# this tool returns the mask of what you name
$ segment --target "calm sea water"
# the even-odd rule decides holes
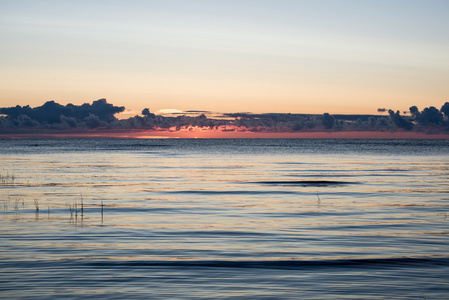
[[[185,140],[55,139],[51,140],[0,140],[0,297],[7,299],[78,299],[95,298],[118,299],[437,299],[449,299],[449,140]]]

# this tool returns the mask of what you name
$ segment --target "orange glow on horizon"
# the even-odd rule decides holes
[[[261,138],[274,139],[279,138],[302,139],[449,139],[449,134],[438,133],[432,134],[422,132],[388,131],[383,132],[379,131],[317,131],[279,132],[269,131],[262,127],[248,129],[248,128],[229,125],[224,125],[215,128],[192,126],[178,128],[172,127],[168,129],[158,128],[151,130],[118,130],[98,129],[74,131],[55,130],[0,134],[0,138],[20,139],[23,138],[127,138],[150,139],[160,139],[173,138],[192,139],[196,138],[205,139],[246,139]]]

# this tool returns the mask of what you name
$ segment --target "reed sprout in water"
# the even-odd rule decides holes
[[[104,205],[102,200],[101,203],[101,219],[103,223],[104,217]]]
[[[14,184],[15,178],[15,177],[14,173],[10,175],[9,173],[6,173],[6,175],[0,174],[0,184],[3,185],[9,185]]]
[[[16,199],[12,200],[10,195],[8,195],[8,199],[4,200],[3,201],[3,208],[5,212],[8,211],[12,203],[12,206],[13,210],[17,213],[19,210],[20,205],[22,205],[22,209],[25,205],[24,201],[22,197],[23,196],[18,196]]]
[[[82,194],[80,194],[81,200],[81,217],[85,216],[84,215],[84,204]]]
[[[3,205],[4,211],[7,211],[9,206],[10,200],[9,202],[9,198],[8,200],[4,200]]]
[[[77,220],[80,216],[81,220],[83,220],[85,216],[85,211],[86,205],[83,197],[80,193],[80,198],[72,202],[66,202],[65,206],[66,206],[69,212],[70,216],[70,220],[75,219]],[[20,211],[22,213],[21,208],[25,209],[25,201],[22,195],[16,196],[12,196],[8,195],[7,199],[3,199],[3,211],[7,212],[10,210],[14,211],[17,215]],[[33,202],[34,212],[38,215],[41,211],[41,209],[45,209],[46,206],[47,213],[49,217],[51,209],[50,206],[43,205],[35,196]],[[101,221],[103,222],[104,218],[104,209],[105,205],[103,201],[101,201],[101,204],[94,204],[91,206],[100,206]],[[31,204],[26,205],[31,207]],[[22,212],[25,213],[26,209]]]
[[[73,208],[71,203],[67,202],[66,205],[69,210],[71,218],[72,220],[73,216],[73,212],[74,214]]]
[[[34,197],[34,200],[35,210],[37,214],[39,211],[39,201],[35,198]]]
[[[22,196],[18,196],[20,197],[17,197],[14,201],[13,207],[15,212],[18,212],[21,199],[22,199]],[[24,206],[24,202],[22,200],[22,206]]]

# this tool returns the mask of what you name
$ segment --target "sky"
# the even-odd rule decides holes
[[[139,114],[144,107],[155,113],[165,109],[188,110],[204,110],[216,112],[291,113],[321,113],[376,114],[378,107],[404,111],[414,104],[421,109],[428,106],[440,106],[449,99],[449,0],[374,0],[370,1],[348,0],[228,0],[224,1],[206,0],[52,1],[0,0],[0,106],[28,105],[36,107],[51,99],[63,104],[72,103],[78,105],[102,98],[115,105],[125,106],[128,115]]]

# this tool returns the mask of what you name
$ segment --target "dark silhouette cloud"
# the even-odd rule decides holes
[[[428,123],[439,124],[443,122],[443,114],[436,108],[432,106],[431,107],[425,108],[422,112],[422,116],[424,120]]]
[[[421,122],[421,117],[422,119],[421,113],[417,107],[418,106],[413,106],[409,108],[411,115],[414,117],[415,121],[420,122]]]
[[[388,115],[328,114],[302,114],[280,113],[253,114],[248,112],[219,114],[207,111],[193,110],[182,113],[159,115],[150,112],[150,108],[144,108],[140,114],[127,119],[118,120],[115,115],[125,110],[124,106],[115,106],[104,99],[100,99],[88,104],[76,105],[70,104],[62,105],[50,100],[39,107],[20,106],[0,108],[0,133],[11,132],[28,129],[37,130],[75,130],[84,129],[88,130],[109,129],[130,130],[177,131],[208,130],[246,132],[306,132],[329,131],[394,131],[398,130],[428,132],[434,133],[439,132],[449,133],[449,102],[445,103],[440,110],[432,106],[426,108],[421,111],[415,106],[410,107],[410,115],[401,115],[399,111],[388,110]]]
[[[125,107],[118,107],[111,104],[107,103],[106,99],[100,99],[98,100],[93,102],[90,108],[86,105],[88,113],[99,117],[100,120],[107,122],[115,121],[116,119],[114,115],[118,113],[125,111]]]
[[[26,115],[20,114],[16,119],[17,127],[35,127],[39,126],[39,125],[38,121],[35,120]]]
[[[412,130],[414,126],[415,125],[411,122],[402,117],[398,110],[396,113],[392,110],[391,109],[388,111],[391,119],[397,127],[407,130]]]
[[[144,116],[151,117],[155,117],[155,115],[150,112],[149,108],[144,108],[146,109],[143,109],[141,114]]]
[[[60,118],[60,122],[63,128],[76,128],[78,126],[78,122],[77,122],[76,118],[72,117],[68,117],[64,115],[61,115]]]
[[[53,101],[48,101],[43,105],[38,107],[32,108],[28,105],[5,108],[0,108],[0,113],[6,115],[6,123],[11,127],[16,127],[21,128],[25,127],[46,128],[74,128],[78,127],[97,128],[109,123],[118,121],[114,115],[124,111],[125,107],[118,107],[111,104],[107,103],[106,99],[99,99],[90,104],[86,103],[79,106],[71,104],[62,105]],[[5,119],[2,123],[5,124]]]
[[[439,111],[436,107],[432,106],[425,108],[421,111],[415,106],[410,107],[410,112],[415,122],[421,130],[436,129],[448,131],[449,129],[449,104],[447,101],[441,108]]]
[[[101,121],[99,116],[93,114],[89,114],[89,116],[85,118],[85,121],[88,128],[96,128],[101,127],[105,125],[105,123]]]
[[[332,129],[334,127],[335,121],[334,117],[330,115],[328,114],[330,113],[324,113],[323,116],[322,123],[325,129]]]
[[[442,106],[440,111],[443,113],[446,118],[449,118],[449,102],[447,102]]]

